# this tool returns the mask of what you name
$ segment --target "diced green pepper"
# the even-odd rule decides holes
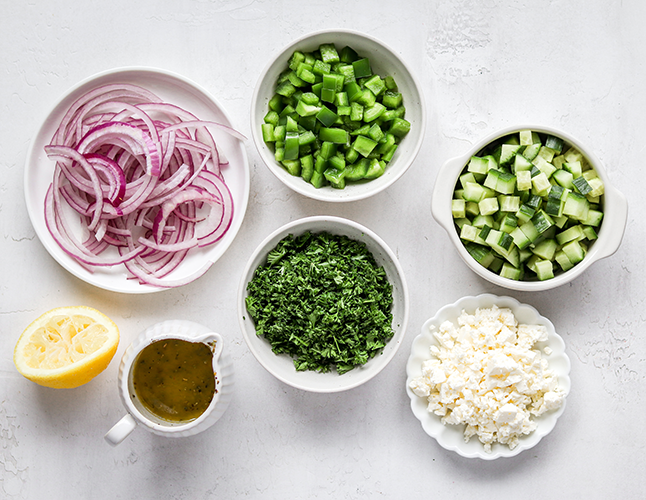
[[[389,130],[389,132],[396,136],[401,138],[407,134],[410,130],[411,124],[407,120],[400,118],[395,118]]]
[[[346,46],[341,49],[339,56],[341,62],[348,63],[350,64],[360,58],[355,50],[348,46]]]
[[[321,44],[319,47],[319,51],[321,55],[323,62],[328,63],[332,63],[339,62],[339,55],[334,44]]]
[[[367,157],[373,150],[377,146],[377,142],[363,135],[358,135],[353,144],[353,148],[357,150],[362,156]]]
[[[328,127],[334,124],[338,118],[338,115],[331,110],[325,106],[321,106],[320,111],[316,114],[316,118],[325,126]]]
[[[364,86],[371,90],[374,95],[378,96],[387,89],[384,82],[379,75],[373,75],[364,82]]]
[[[319,130],[319,138],[323,141],[327,141],[336,144],[347,144],[349,135],[347,131],[343,129],[339,128],[332,128],[324,127]]]
[[[314,171],[314,160],[312,155],[308,154],[300,158],[301,168],[301,176],[305,181],[309,182],[311,178]]]
[[[289,132],[289,130],[286,134],[285,143],[285,147],[283,159],[286,160],[293,160],[298,159],[299,153],[299,134],[296,132]]]
[[[372,72],[369,60],[368,58],[364,58],[351,62],[354,70],[354,74],[356,79],[367,77],[372,75]]]
[[[264,143],[265,142],[275,142],[274,130],[274,126],[270,123],[265,123],[261,125],[261,129]]]
[[[401,105],[403,100],[402,94],[398,92],[394,92],[389,90],[387,90],[384,95],[382,100],[382,104],[388,108],[395,109]]]

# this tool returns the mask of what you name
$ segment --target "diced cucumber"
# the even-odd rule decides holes
[[[470,158],[458,180],[452,204],[452,211],[461,239],[480,264],[508,279],[546,280],[570,269],[585,257],[588,246],[598,238],[598,229],[603,219],[603,182],[578,150],[557,137],[527,130],[501,138],[484,148],[481,153]]]

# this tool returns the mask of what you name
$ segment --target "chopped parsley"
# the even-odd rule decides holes
[[[392,326],[392,287],[383,268],[379,266],[365,244],[342,235],[307,232],[297,237],[290,235],[281,240],[268,255],[266,264],[257,269],[247,287],[246,307],[255,324],[257,336],[262,336],[269,342],[274,353],[291,355],[296,370],[326,372],[335,369],[340,375],[362,365],[379,353],[394,334]]]

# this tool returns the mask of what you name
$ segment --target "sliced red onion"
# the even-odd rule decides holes
[[[246,139],[239,132],[216,122],[199,120],[195,115],[175,105],[163,102],[150,91],[134,85],[111,84],[92,90],[75,101],[65,115],[45,152],[56,162],[52,184],[45,198],[45,221],[52,236],[61,248],[85,267],[125,265],[129,277],[151,286],[168,288],[189,283],[206,272],[208,264],[189,277],[179,280],[168,279],[169,274],[179,266],[192,248],[208,246],[219,240],[230,227],[234,208],[233,198],[221,174],[221,168],[228,164],[208,128],[223,130],[239,140]],[[75,236],[76,221],[68,220],[69,207],[81,222],[82,238]]]

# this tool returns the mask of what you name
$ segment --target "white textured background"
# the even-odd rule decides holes
[[[641,0],[583,1],[422,0],[397,2],[241,0],[58,2],[0,0],[0,499],[40,499],[425,498],[632,498],[645,498],[646,436],[644,432],[646,358],[643,187],[646,140],[646,3]],[[243,227],[227,254],[200,280],[183,288],[145,296],[125,296],[92,287],[70,275],[52,259],[36,237],[24,207],[23,172],[28,146],[45,114],[71,86],[95,73],[118,66],[153,66],[180,73],[211,91],[230,113],[239,129],[250,137],[250,103],[254,85],[267,60],[296,37],[327,27],[353,28],[382,39],[406,60],[422,83],[429,115],[425,142],[416,163],[392,188],[371,199],[337,206],[309,200],[284,188],[260,161],[252,143],[246,144],[253,176],[249,206]],[[430,214],[430,197],[438,166],[498,128],[525,121],[560,127],[594,148],[614,184],[629,199],[628,227],[618,253],[594,265],[579,280],[553,291],[531,294],[509,293],[550,318],[565,341],[572,364],[572,393],[555,430],[536,447],[512,459],[487,462],[464,459],[439,447],[413,418],[404,388],[406,362],[411,342],[424,321],[441,307],[465,295],[507,292],[483,281],[465,267]],[[309,394],[286,386],[267,374],[247,349],[237,323],[235,298],[240,273],[252,249],[273,229],[298,217],[326,213],[352,218],[377,232],[396,251],[406,274],[413,302],[406,341],[390,365],[372,381],[355,390],[335,395]],[[151,323],[172,318],[196,319],[224,334],[238,374],[233,404],[216,426],[200,436],[172,442],[137,429],[119,448],[110,448],[101,437],[123,413],[116,389],[118,360],[130,341]],[[123,335],[119,350],[109,369],[87,385],[72,391],[50,391],[26,381],[14,369],[11,352],[19,335],[31,320],[52,307],[80,303],[98,308],[116,321]]]

